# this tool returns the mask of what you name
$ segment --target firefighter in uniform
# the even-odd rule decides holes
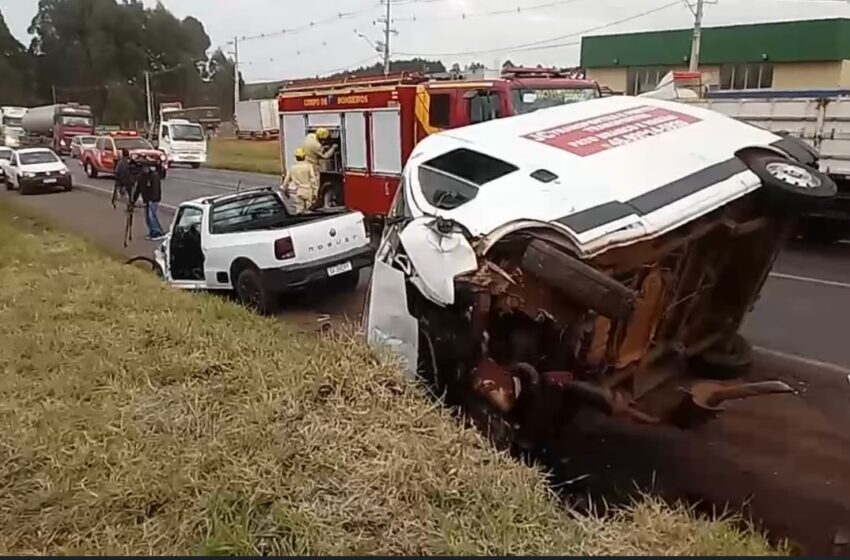
[[[332,158],[337,148],[333,145],[328,145],[330,142],[330,133],[328,129],[324,128],[318,128],[315,133],[309,133],[305,138],[303,146],[307,163],[313,167],[315,174],[316,188],[318,193],[319,183],[318,185],[321,169],[321,163]]]
[[[298,148],[294,153],[296,161],[287,171],[281,186],[285,195],[293,201],[298,213],[303,213],[312,207],[318,194],[318,179],[314,167],[306,161],[306,151],[302,148]]]

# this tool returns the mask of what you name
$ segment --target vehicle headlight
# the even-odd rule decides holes
[[[35,173],[31,172],[23,172],[22,175],[25,178],[33,178],[37,175]]]
[[[59,174],[64,175],[68,174],[68,169],[60,169],[59,172]]]

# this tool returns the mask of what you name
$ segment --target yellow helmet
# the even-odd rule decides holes
[[[325,128],[319,128],[316,132],[316,136],[319,140],[323,140],[329,138],[330,134],[329,130]]]
[[[301,149],[300,147],[295,150],[294,155],[296,159],[301,160],[306,158],[306,152],[302,147]]]

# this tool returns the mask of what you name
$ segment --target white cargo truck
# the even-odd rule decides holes
[[[278,103],[276,99],[265,99],[263,100],[249,100],[239,102],[236,107],[237,135],[241,138],[272,138],[278,136],[279,130]]]
[[[16,148],[20,146],[24,131],[22,121],[27,109],[23,107],[3,106],[0,110],[0,145],[7,147]]]
[[[832,241],[850,236],[850,89],[777,90],[771,89],[749,90],[711,90],[702,83],[700,74],[685,72],[672,72],[663,78],[657,88],[640,97],[673,100],[709,109],[779,134],[798,138],[812,149],[820,170],[831,176],[838,186],[838,195],[832,199],[827,207],[809,213],[802,219],[801,232],[805,237],[822,241]]]

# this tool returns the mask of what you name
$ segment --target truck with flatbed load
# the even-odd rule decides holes
[[[58,154],[70,154],[72,138],[79,135],[92,135],[94,131],[94,119],[90,106],[75,103],[63,103],[27,109],[22,121],[24,133],[23,145],[34,146],[50,147]]]
[[[805,238],[822,242],[829,242],[850,237],[850,89],[823,89],[789,90],[764,89],[752,90],[715,90],[706,86],[700,73],[672,72],[663,79],[656,90],[645,93],[642,97],[673,100],[712,110],[781,135],[788,135],[801,139],[810,148],[820,170],[830,176],[837,186],[838,192],[827,205],[807,212],[801,217],[799,233]]]
[[[207,136],[204,126],[198,123],[182,118],[184,110],[179,102],[169,102],[160,104],[159,122],[156,126],[154,137],[155,146],[164,153],[167,157],[169,167],[175,164],[185,164],[197,169],[207,161]]]
[[[0,109],[0,145],[7,147],[16,148],[20,146],[24,131],[22,125],[22,120],[28,109],[21,107],[5,106]]]

